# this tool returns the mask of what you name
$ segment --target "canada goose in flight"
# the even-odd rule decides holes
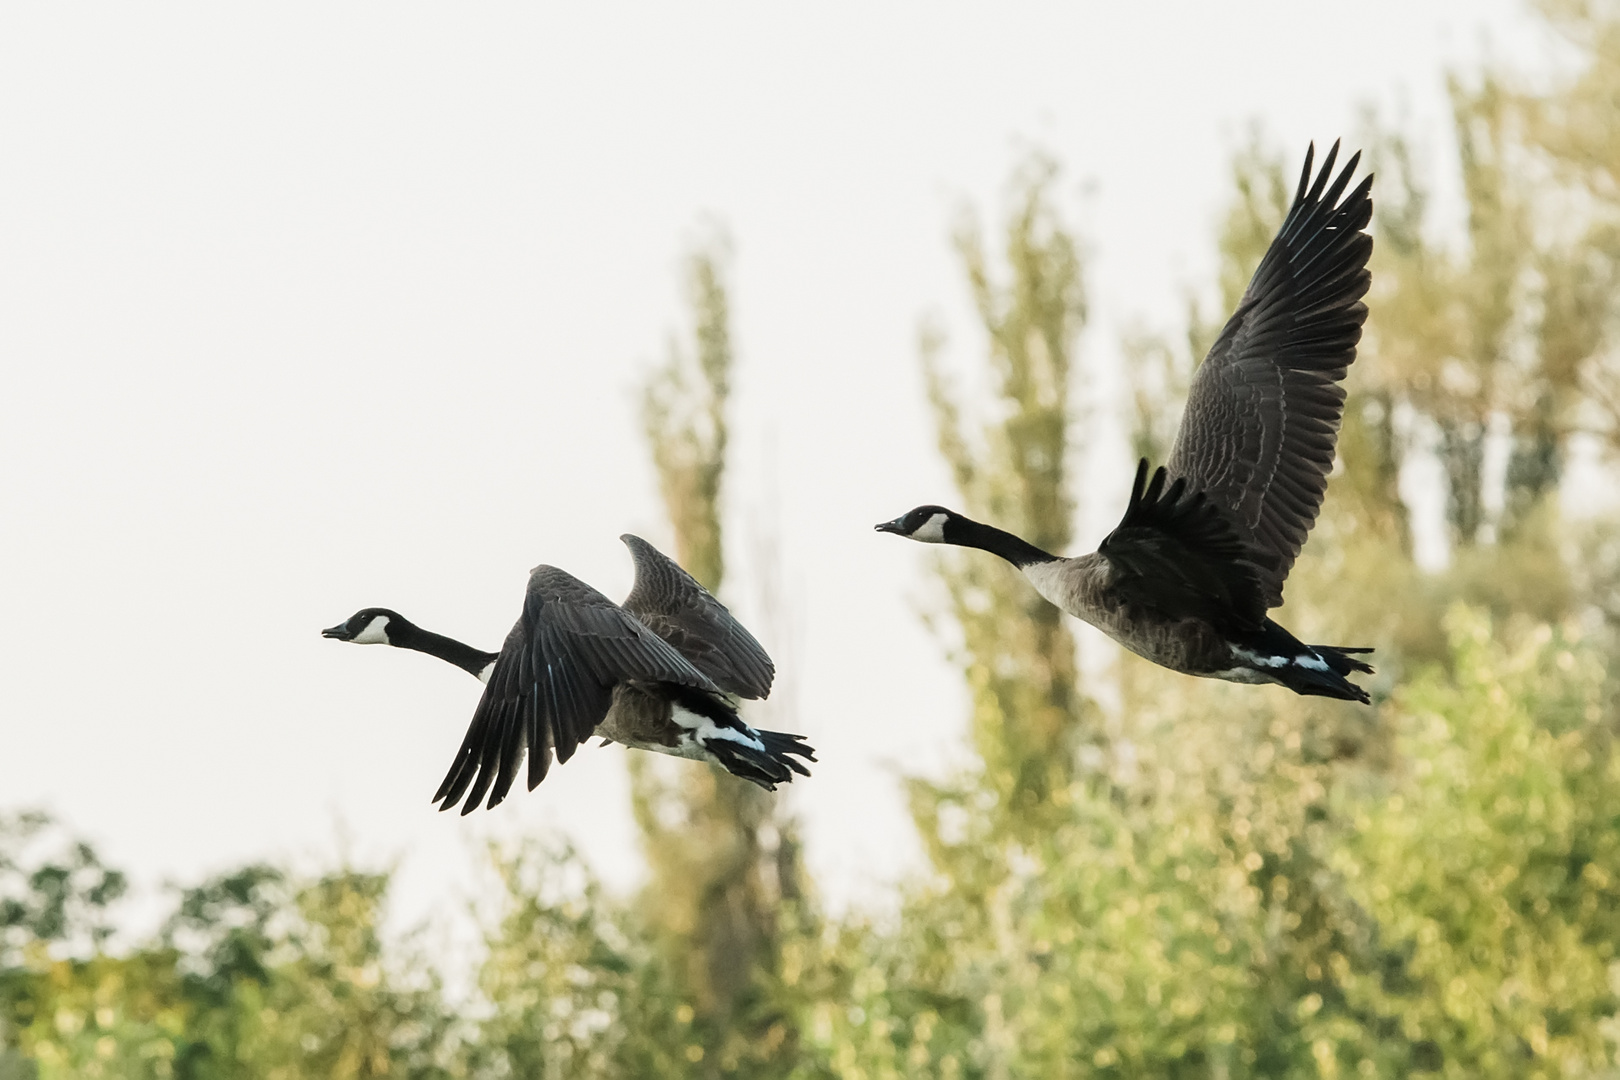
[[[418,627],[388,609],[366,608],[321,635],[361,644],[386,644],[432,654],[468,671],[486,684],[465,738],[433,801],[445,811],[468,793],[461,813],[471,813],[488,791],[490,809],[505,799],[527,748],[529,790],[545,778],[553,751],[560,764],[593,735],[634,747],[717,764],[767,790],[809,772],[794,756],[814,761],[814,750],[799,736],[755,729],[743,721],[727,694],[754,699],[768,697],[775,666],[755,638],[697,581],[645,540],[625,534],[636,568],[635,586],[621,607],[567,572],[544,564],[531,571],[522,614],[499,653],[488,653]]]
[[[1355,155],[1328,186],[1338,149],[1336,142],[1312,184],[1313,146],[1307,155],[1294,203],[1235,311],[1194,377],[1170,461],[1148,478],[1148,461],[1140,462],[1125,516],[1093,554],[1063,559],[1008,533],[938,506],[923,506],[875,528],[925,542],[980,548],[1012,562],[1049,602],[1092,624],[1135,653],[1181,673],[1245,683],[1279,683],[1297,692],[1368,703],[1369,695],[1345,676],[1374,669],[1351,655],[1371,649],[1304,645],[1265,614],[1282,602],[1283,583],[1319,514],[1346,396],[1340,384],[1353,360],[1367,310],[1361,299],[1369,288],[1371,175],[1340,201],[1361,155]]]

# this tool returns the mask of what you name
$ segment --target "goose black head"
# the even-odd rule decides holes
[[[948,526],[959,520],[959,516],[946,508],[935,505],[923,505],[892,521],[876,524],[875,531],[893,533],[924,543],[947,543],[946,531]]]
[[[321,630],[322,637],[362,644],[394,644],[389,635],[389,627],[391,623],[397,626],[408,625],[402,617],[388,609],[369,608],[358,611],[341,624]]]

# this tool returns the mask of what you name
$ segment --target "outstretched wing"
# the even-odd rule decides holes
[[[699,582],[647,541],[628,533],[619,538],[630,548],[636,568],[635,585],[622,606],[724,690],[744,698],[767,698],[774,678],[774,664],[759,642]]]
[[[546,775],[553,752],[561,764],[588,738],[611,706],[613,685],[625,678],[670,683],[718,693],[717,686],[656,635],[599,592],[563,570],[541,565],[532,571],[522,615],[507,638],[455,760],[433,800],[448,810],[471,787],[461,813],[471,813],[488,790],[491,809],[507,796],[526,748],[529,752],[528,787],[532,790]]]
[[[1223,513],[1201,492],[1189,492],[1184,478],[1169,484],[1163,466],[1147,479],[1148,461],[1140,460],[1128,508],[1119,525],[1104,540],[1097,551],[1108,560],[1122,589],[1128,590],[1136,601],[1151,606],[1167,619],[1198,617],[1224,630],[1254,630],[1264,624],[1266,608],[1261,576],[1274,557],[1247,544]]]
[[[1277,565],[1261,575],[1268,608],[1282,603],[1282,586],[1320,510],[1346,397],[1341,383],[1355,356],[1367,310],[1361,299],[1369,288],[1372,239],[1363,230],[1371,217],[1370,175],[1339,203],[1361,155],[1354,155],[1328,188],[1338,148],[1337,142],[1311,184],[1313,148],[1307,155],[1294,204],[1234,313],[1193,379],[1182,423],[1168,463],[1169,474],[1223,507],[1260,547],[1278,557]]]

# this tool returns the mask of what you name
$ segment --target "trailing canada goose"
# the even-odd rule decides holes
[[[1093,554],[1063,559],[1008,533],[938,506],[923,506],[875,528],[921,541],[979,548],[1008,559],[1049,602],[1097,627],[1138,655],[1182,673],[1246,683],[1277,682],[1297,692],[1368,703],[1368,694],[1345,676],[1374,669],[1351,655],[1372,649],[1305,645],[1265,614],[1282,603],[1282,586],[1320,509],[1346,398],[1340,384],[1355,353],[1367,311],[1361,300],[1369,286],[1371,175],[1339,202],[1360,158],[1355,154],[1328,187],[1338,149],[1336,142],[1312,184],[1313,147],[1307,154],[1294,204],[1235,311],[1195,375],[1170,461],[1148,478],[1148,461],[1140,461],[1126,514]]]
[[[814,751],[800,736],[757,730],[743,722],[727,694],[754,699],[768,697],[775,666],[755,638],[697,581],[645,540],[625,534],[636,568],[635,586],[621,607],[567,572],[543,564],[531,571],[523,612],[499,653],[489,653],[417,627],[389,609],[366,608],[321,635],[361,644],[387,644],[435,655],[475,675],[487,685],[457,756],[433,799],[447,810],[471,787],[461,813],[471,813],[488,791],[490,809],[505,799],[527,748],[529,790],[545,778],[553,752],[560,764],[593,735],[634,747],[713,763],[766,789],[809,772],[794,756],[814,761]]]

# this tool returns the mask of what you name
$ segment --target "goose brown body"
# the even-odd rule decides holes
[[[1029,567],[1025,574],[1043,598],[1069,613],[1083,619],[1132,652],[1159,665],[1189,675],[1213,677],[1230,666],[1231,651],[1227,639],[1208,618],[1163,611],[1148,600],[1129,578],[1116,572],[1106,558],[1096,553]]]
[[[1341,383],[1353,361],[1367,311],[1362,299],[1370,284],[1370,175],[1346,195],[1359,153],[1335,176],[1336,144],[1313,179],[1313,152],[1308,151],[1293,205],[1238,306],[1192,380],[1185,412],[1168,464],[1149,475],[1147,460],[1140,462],[1126,514],[1094,553],[1069,559],[1045,552],[1010,534],[937,506],[924,506],[876,528],[923,541],[981,548],[1013,562],[1048,601],[1097,627],[1131,651],[1180,673],[1238,681],[1279,683],[1301,693],[1367,702],[1370,698],[1346,676],[1373,670],[1352,655],[1368,649],[1303,644],[1265,614],[1281,603],[1284,583],[1320,510],[1346,397]]]

